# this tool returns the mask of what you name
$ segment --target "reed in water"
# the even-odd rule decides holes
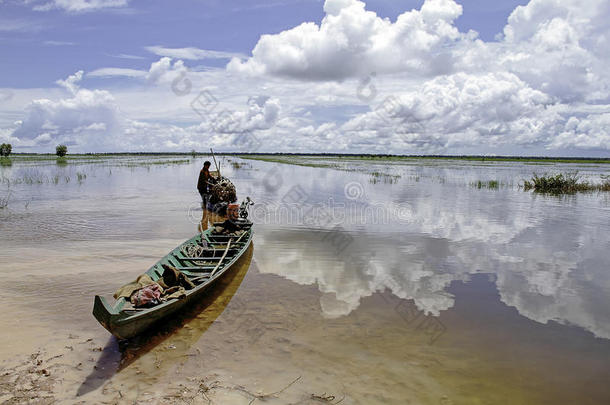
[[[610,178],[604,177],[604,181],[600,184],[590,183],[585,181],[581,182],[577,172],[572,173],[561,173],[554,175],[544,175],[540,176],[535,173],[531,180],[524,181],[524,191],[532,190],[539,193],[560,194],[573,194],[577,192],[610,191]]]

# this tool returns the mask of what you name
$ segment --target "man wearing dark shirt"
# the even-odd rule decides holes
[[[211,164],[209,161],[205,161],[203,167],[200,172],[197,185],[197,188],[204,201],[207,199],[209,188],[210,183],[211,185],[211,175],[209,171],[209,168]]]

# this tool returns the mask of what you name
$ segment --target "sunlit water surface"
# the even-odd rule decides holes
[[[163,397],[170,382],[212,375],[259,392],[276,392],[300,376],[299,380],[268,403],[316,403],[313,395],[331,394],[344,403],[479,404],[610,404],[610,200],[605,193],[555,197],[524,192],[518,185],[533,173],[579,170],[584,179],[598,180],[608,169],[597,165],[490,163],[451,161],[370,162],[311,159],[314,164],[333,163],[333,168],[308,167],[229,158],[222,159],[222,172],[234,181],[241,199],[248,195],[256,202],[250,213],[256,225],[253,246],[215,293],[185,318],[128,344],[119,344],[91,316],[94,293],[110,296],[117,287],[132,280],[171,249],[198,230],[203,215],[195,185],[202,158],[171,164],[152,164],[176,159],[123,157],[97,161],[81,161],[58,167],[54,162],[17,162],[1,169],[0,199],[9,196],[8,206],[0,210],[0,298],[4,307],[0,314],[0,355],[6,368],[39,349],[65,358],[59,400],[97,400],[114,395],[116,401]],[[224,403],[249,403],[253,397],[226,389]],[[477,185],[479,181],[498,180],[497,188]]]

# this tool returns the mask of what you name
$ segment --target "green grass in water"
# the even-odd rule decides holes
[[[610,191],[610,179],[606,176],[603,177],[604,181],[600,184],[586,182],[581,182],[577,172],[572,173],[561,173],[554,175],[540,175],[534,174],[531,180],[524,181],[524,191],[532,190],[539,193],[558,194],[573,194],[579,192]]]
[[[473,183],[470,184],[478,189],[484,189],[482,188],[491,189],[495,189],[493,190],[499,189],[501,184],[499,181],[495,180],[484,181],[478,180],[477,182]]]

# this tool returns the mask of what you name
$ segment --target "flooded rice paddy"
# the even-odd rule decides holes
[[[608,172],[608,166],[592,164],[543,164],[446,160],[374,161],[351,159],[293,158],[292,164],[222,157],[222,173],[235,181],[240,199],[248,195],[257,203],[250,212],[255,224],[254,244],[199,307],[130,342],[117,342],[91,316],[94,294],[111,295],[117,287],[134,279],[167,252],[218,217],[202,210],[195,180],[204,158],[125,156],[75,160],[59,166],[52,160],[19,160],[0,168],[0,262],[2,310],[0,314],[0,402],[74,403],[357,404],[610,404],[610,192],[552,196],[524,192],[519,185],[534,173],[578,171],[585,180],[598,181]]]

